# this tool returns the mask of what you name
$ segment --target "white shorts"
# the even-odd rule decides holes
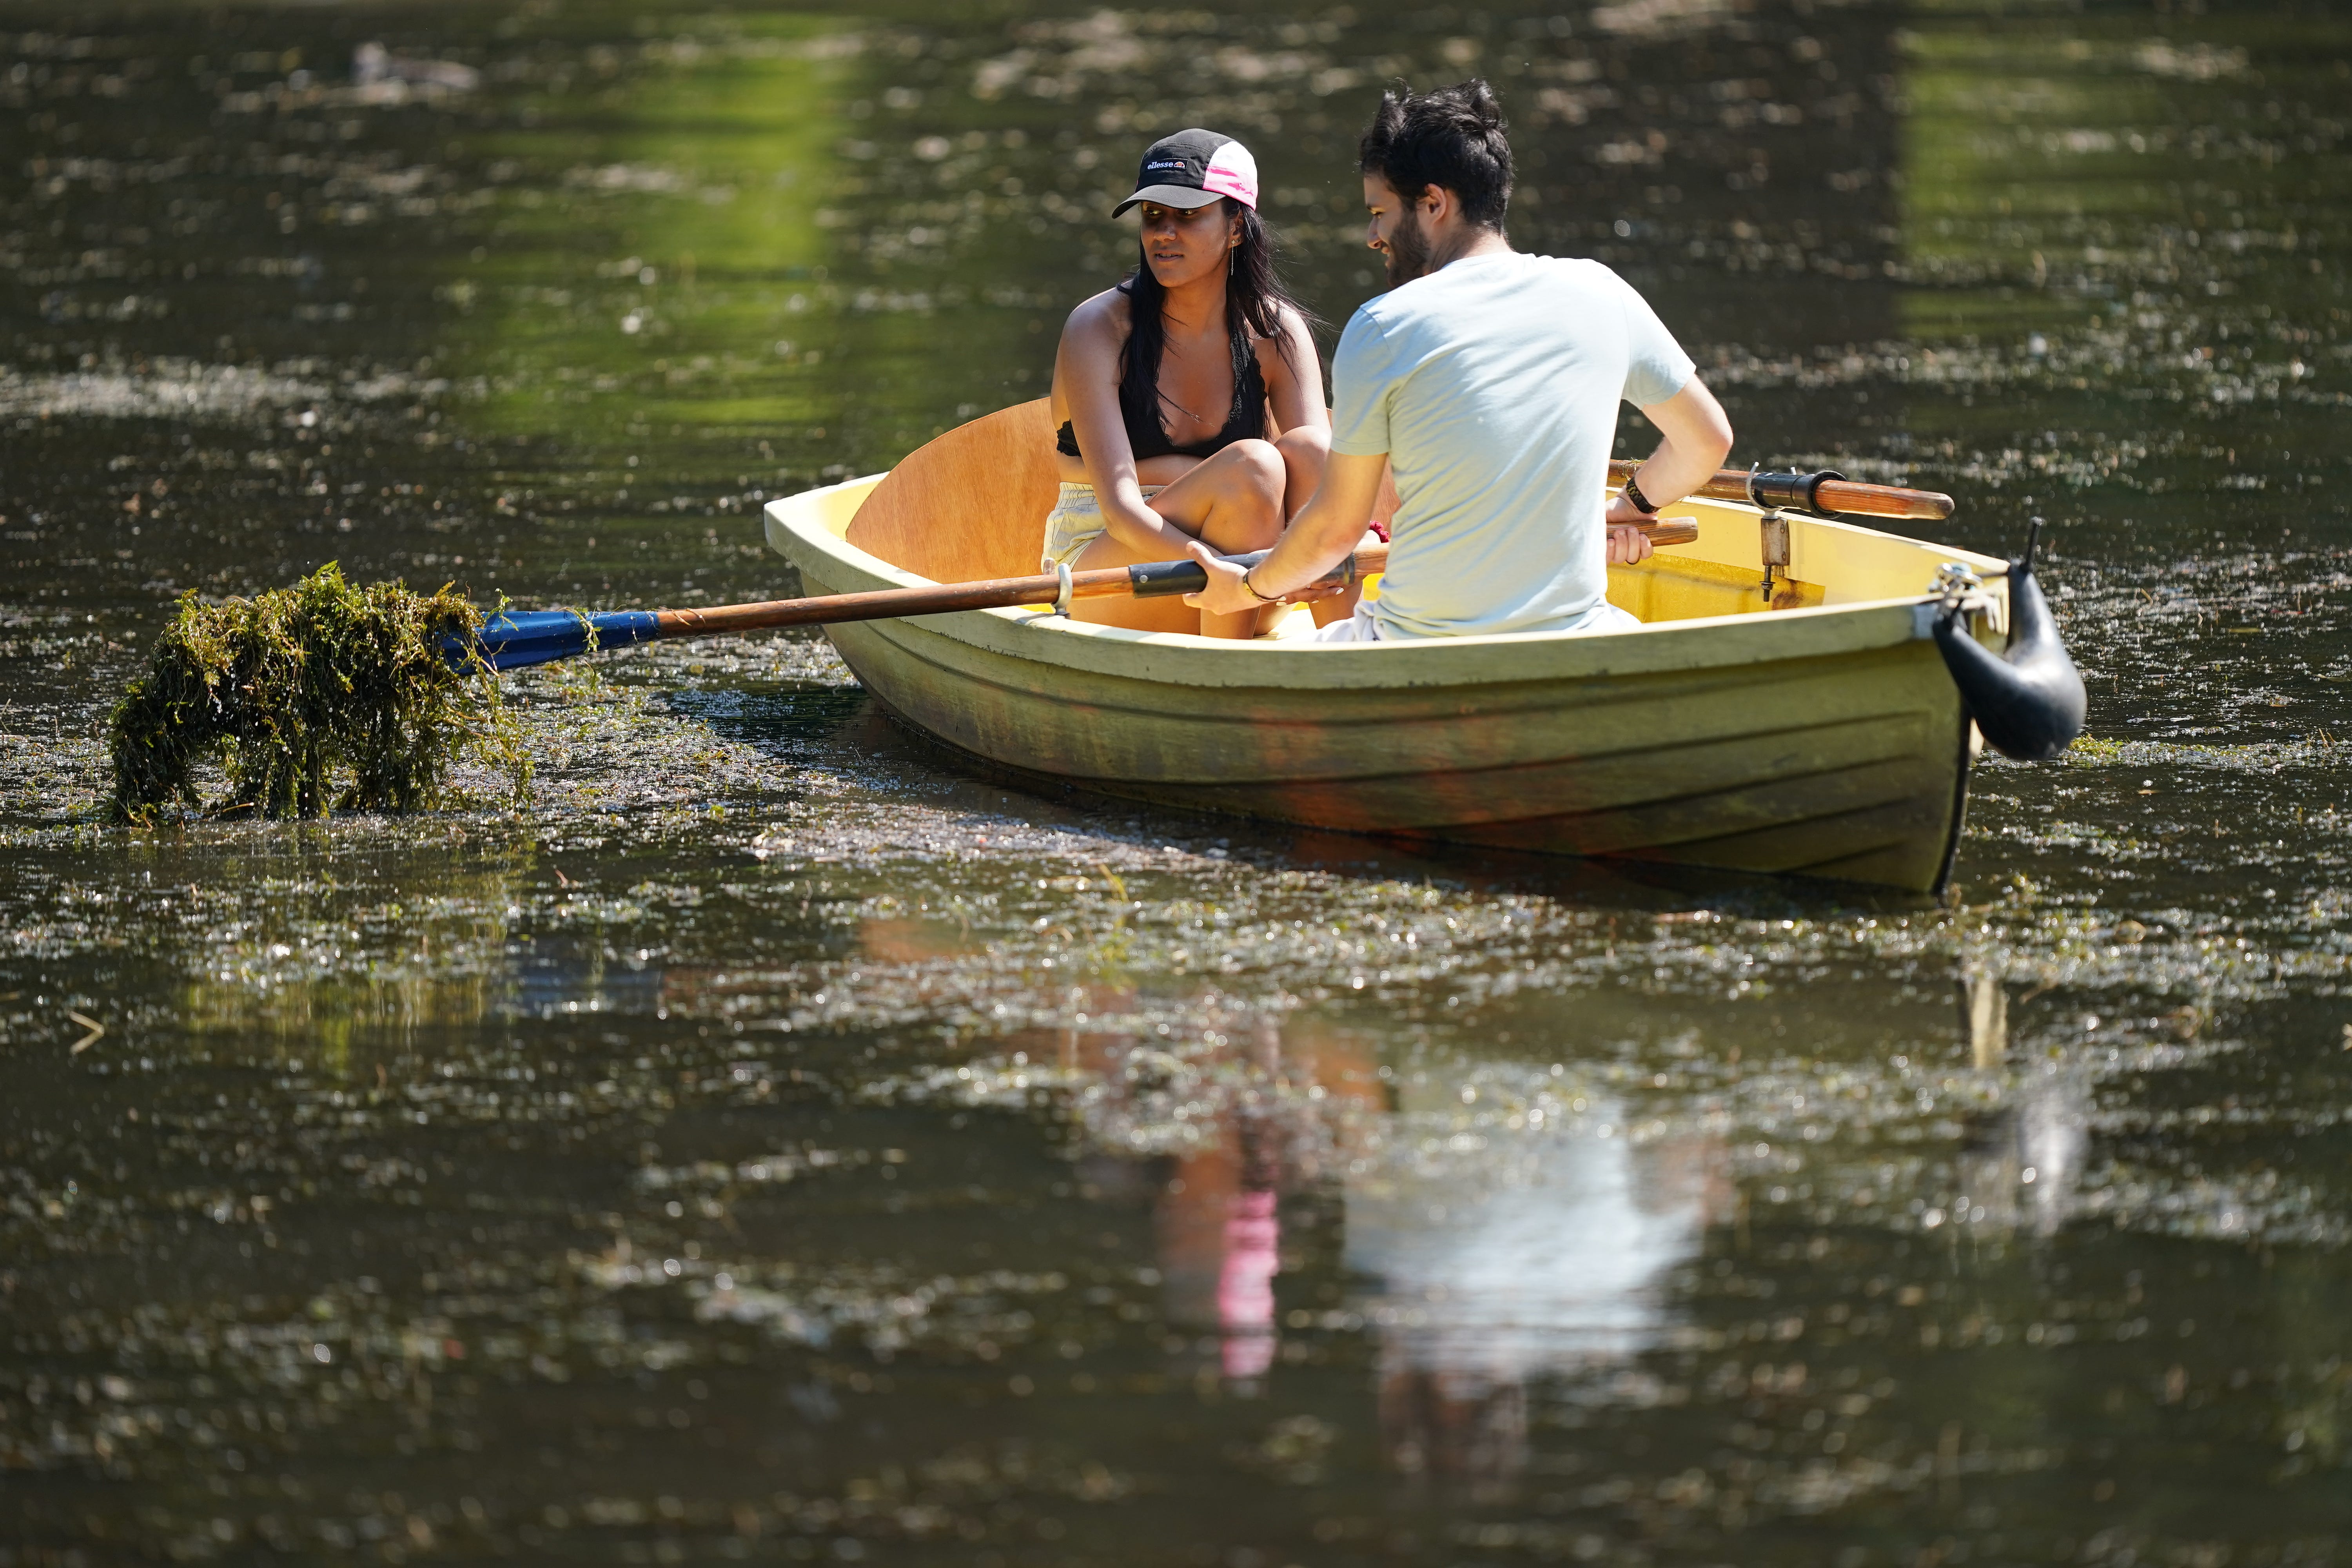
[[[1371,643],[1380,640],[1377,626],[1368,605],[1360,601],[1349,618],[1318,627],[1311,640],[1320,644],[1341,644]]]
[[[1330,644],[1370,643],[1381,640],[1369,605],[1360,602],[1349,619],[1318,628],[1312,640],[1318,643]],[[1643,624],[1629,613],[1603,600],[1586,615],[1584,624],[1573,629],[1580,634],[1616,632],[1637,629]]]
[[[1072,563],[1085,548],[1106,531],[1098,498],[1091,484],[1066,482],[1060,483],[1056,501],[1045,524],[1041,570],[1050,572],[1060,563]],[[1148,485],[1139,487],[1146,500],[1166,486]]]

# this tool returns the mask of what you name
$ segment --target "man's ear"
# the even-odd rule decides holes
[[[1423,226],[1427,227],[1442,225],[1449,215],[1458,213],[1459,205],[1454,193],[1444,187],[1433,184],[1425,188],[1419,201]]]

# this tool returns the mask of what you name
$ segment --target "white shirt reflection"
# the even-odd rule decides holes
[[[1471,1373],[1502,1382],[1623,1358],[1654,1342],[1665,1319],[1662,1275],[1697,1251],[1707,1218],[1709,1151],[1683,1142],[1637,1147],[1626,1137],[1618,1108],[1605,1104],[1562,1126],[1396,1143],[1348,1183],[1346,1262],[1381,1285],[1360,1309],[1381,1329],[1389,1357],[1419,1371]]]

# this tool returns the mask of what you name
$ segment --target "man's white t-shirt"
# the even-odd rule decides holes
[[[1401,502],[1379,600],[1366,606],[1382,639],[1582,629],[1608,617],[1603,493],[1621,401],[1651,405],[1674,396],[1696,367],[1639,293],[1601,263],[1506,252],[1465,258],[1366,302],[1349,321],[1334,360],[1334,453],[1390,458]]]

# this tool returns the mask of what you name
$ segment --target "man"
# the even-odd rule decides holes
[[[1607,563],[1635,563],[1652,552],[1637,523],[1711,478],[1731,446],[1731,426],[1685,353],[1638,294],[1601,263],[1518,254],[1503,233],[1513,168],[1500,109],[1486,83],[1477,79],[1426,94],[1387,93],[1360,147],[1370,247],[1385,254],[1390,289],[1354,313],[1333,362],[1336,416],[1328,461],[1319,488],[1265,560],[1246,574],[1197,542],[1190,552],[1209,570],[1208,588],[1186,601],[1211,614],[1232,614],[1299,592],[1339,563],[1362,539],[1388,461],[1400,500],[1380,599],[1318,634],[1321,641],[1370,641],[1529,631],[1605,631],[1640,624],[1605,601]],[[1634,402],[1665,437],[1619,499],[1602,505],[1619,401]]]

